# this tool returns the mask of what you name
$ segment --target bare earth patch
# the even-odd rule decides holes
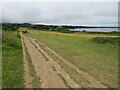
[[[51,68],[53,67],[50,67],[50,63],[46,62],[46,59],[35,47],[26,37],[24,37],[24,41],[25,43],[32,60],[32,62],[36,71],[37,77],[38,75],[41,79],[42,86],[40,87],[42,88],[67,88],[61,79],[57,74],[58,73],[54,72]]]
[[[32,88],[31,82],[32,84],[32,78],[29,73],[29,71],[30,73],[29,68],[26,56],[25,48],[22,36],[21,32],[20,34],[21,36],[21,40],[23,51],[23,55],[24,69],[24,73],[25,71],[24,78],[24,82],[25,88]]]

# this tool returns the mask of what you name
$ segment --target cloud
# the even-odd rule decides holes
[[[118,3],[116,2],[58,2],[41,2],[37,3],[33,2],[28,2],[24,3],[20,2],[11,2],[13,3],[7,2],[9,3],[3,3],[2,8],[2,16],[3,22],[8,22],[25,23],[37,23],[54,24],[64,24],[81,25],[117,25],[118,15]]]

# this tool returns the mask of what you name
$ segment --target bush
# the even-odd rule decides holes
[[[92,39],[93,41],[98,43],[101,44],[109,43],[114,44],[119,42],[120,40],[119,38],[115,37],[97,37]]]
[[[81,31],[84,32],[88,32],[85,30]]]
[[[2,30],[11,31],[17,31],[20,26],[16,24],[2,24]]]

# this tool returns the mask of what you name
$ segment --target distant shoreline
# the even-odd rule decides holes
[[[50,24],[40,24],[26,23],[3,23],[5,22],[1,23],[0,24],[8,24],[6,25],[15,24],[20,24],[31,25],[35,25],[39,26],[37,25],[44,26],[51,26],[60,27],[73,28],[120,28],[119,26],[96,26],[92,25],[94,26],[82,25],[66,25],[62,24],[64,25],[60,24],[62,25]]]

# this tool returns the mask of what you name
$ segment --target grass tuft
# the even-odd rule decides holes
[[[66,86],[72,90],[73,90],[68,84],[66,80],[64,78],[60,73],[57,73],[59,76],[63,81]]]

